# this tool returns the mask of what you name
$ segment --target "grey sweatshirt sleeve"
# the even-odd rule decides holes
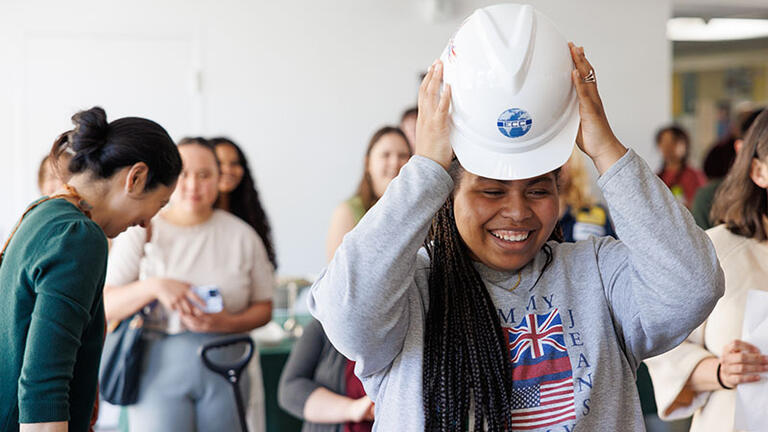
[[[280,407],[300,419],[304,418],[304,408],[307,400],[313,391],[322,386],[313,379],[322,353],[325,337],[322,327],[319,322],[313,321],[305,327],[304,332],[293,347],[280,378],[278,390],[278,400]]]
[[[643,359],[670,350],[681,342],[707,318],[724,291],[724,276],[710,239],[696,224],[689,211],[675,200],[672,194],[641,158],[630,150],[598,180],[609,207],[620,241],[604,237],[596,242],[598,261],[606,296],[611,307],[615,326],[634,367]]]
[[[309,302],[309,310],[322,324],[327,336],[338,351],[356,363],[356,373],[362,377],[378,372],[390,364],[402,348],[409,323],[408,302],[416,288],[414,276],[418,250],[422,245],[433,217],[453,190],[453,181],[445,170],[437,163],[425,157],[414,156],[402,169],[399,175],[390,183],[385,194],[344,239],[328,266],[312,287]]]

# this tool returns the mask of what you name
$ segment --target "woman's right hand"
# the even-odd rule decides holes
[[[441,95],[440,89],[443,75],[443,63],[438,59],[429,69],[420,86],[418,98],[418,112],[415,143],[415,153],[433,160],[448,170],[453,157],[453,152],[449,140],[450,129],[449,112],[451,97],[451,90],[449,85],[445,85]]]
[[[768,371],[768,356],[762,354],[758,348],[746,342],[737,339],[726,345],[720,360],[721,364],[720,373],[720,379],[727,387],[736,387],[738,384],[759,381],[761,378],[760,373]]]
[[[151,284],[153,292],[158,301],[167,309],[181,312],[182,314],[193,315],[200,315],[202,311],[192,303],[204,304],[205,302],[190,289],[191,284],[172,279],[162,278],[153,278],[149,280]]]
[[[374,421],[374,404],[368,396],[364,396],[351,402],[350,407],[350,417],[353,423],[357,423],[365,421]]]

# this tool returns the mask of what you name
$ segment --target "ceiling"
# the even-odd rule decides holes
[[[673,10],[673,16],[678,17],[728,18],[759,18],[768,19],[768,0],[672,0]],[[751,51],[768,48],[768,38],[734,41],[712,42],[673,42],[675,56],[688,55],[715,54],[743,50]]]
[[[699,17],[708,18],[718,17],[723,18],[768,18],[768,0],[673,0],[673,16]]]

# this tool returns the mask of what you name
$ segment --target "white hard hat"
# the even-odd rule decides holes
[[[441,58],[444,64],[444,82],[452,86],[452,130],[450,140],[455,153],[463,167],[475,175],[502,180],[517,180],[542,175],[563,165],[572,152],[580,121],[576,91],[570,78],[574,67],[567,42],[553,22],[529,5],[501,4],[476,10],[462,25],[450,40]]]

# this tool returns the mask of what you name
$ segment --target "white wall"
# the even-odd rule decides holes
[[[494,2],[455,0],[456,11],[451,18],[432,23],[423,12],[425,0],[248,1],[237,0],[97,1],[13,0],[0,3],[0,130],[5,131],[0,162],[0,192],[3,198],[0,225],[5,233],[28,201],[36,197],[35,172],[38,163],[57,133],[70,127],[69,118],[76,109],[102,103],[111,119],[126,115],[147,116],[164,125],[175,139],[188,134],[227,134],[246,147],[277,241],[281,274],[316,273],[324,264],[324,241],[332,208],[352,193],[361,172],[362,155],[369,136],[380,124],[397,122],[402,108],[415,103],[419,73],[437,57],[454,28],[475,8]],[[609,117],[618,137],[656,165],[651,133],[669,118],[670,78],[670,46],[663,35],[670,10],[669,0],[639,2],[540,0],[530,2],[553,19],[567,36],[583,46],[593,62]]]

